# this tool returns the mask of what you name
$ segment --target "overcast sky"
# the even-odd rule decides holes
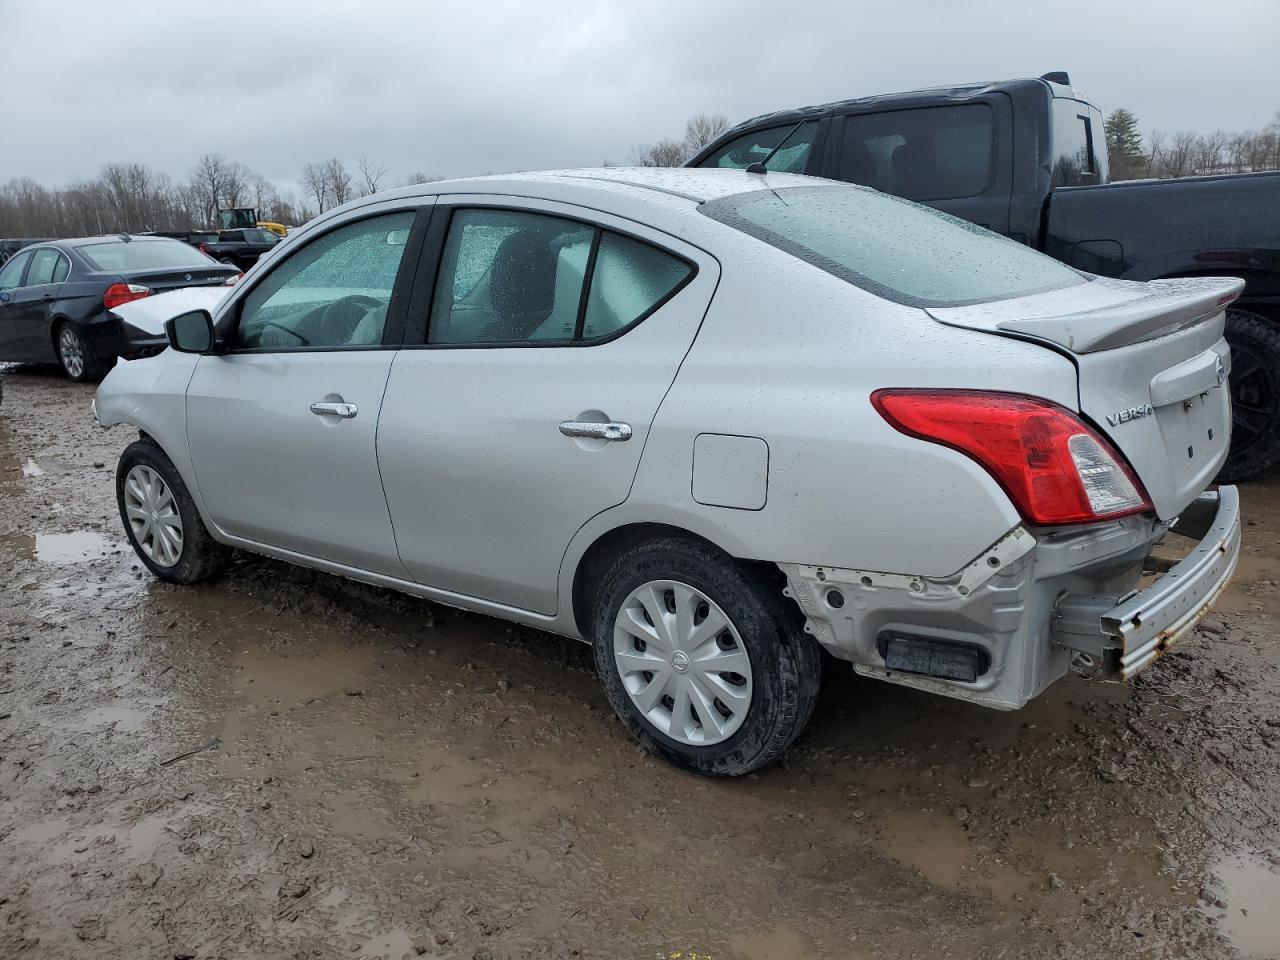
[[[1116,0],[1110,4],[984,0],[915,0],[811,4],[755,0],[612,3],[486,0],[447,4],[401,0],[269,0],[189,3],[172,0],[0,0],[0,36],[6,89],[0,101],[0,182],[23,175],[54,185],[95,174],[105,161],[138,161],[181,178],[201,152],[221,152],[288,189],[305,161],[337,156],[352,164],[358,153],[387,164],[391,183],[418,171],[449,176],[626,161],[631,144],[680,135],[689,114],[720,111],[735,122],[767,110],[940,84],[1027,76],[1064,68],[1105,112],[1122,105],[1137,113],[1144,131],[1261,128],[1280,111],[1280,0]]]

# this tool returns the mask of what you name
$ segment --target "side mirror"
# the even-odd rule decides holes
[[[198,354],[212,353],[215,341],[213,321],[209,312],[205,310],[195,310],[169,319],[165,324],[165,331],[170,345],[175,351]]]

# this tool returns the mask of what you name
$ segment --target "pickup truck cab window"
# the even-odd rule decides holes
[[[1088,103],[1066,98],[1052,98],[1053,165],[1051,186],[1073,186],[1104,183],[1108,181],[1105,150],[1099,143],[1103,128],[1101,114]]]
[[[913,200],[937,200],[974,196],[988,189],[994,174],[994,120],[990,106],[980,103],[850,115],[846,117],[838,178]]]
[[[769,161],[768,168],[773,172],[805,173],[818,125],[814,119],[798,126],[794,122],[751,132],[729,142],[702,161],[699,166],[743,169],[752,163],[764,160],[782,142],[782,146]]]
[[[388,307],[415,214],[401,211],[347,224],[311,242],[280,263],[244,299],[234,341],[234,349],[258,351],[331,349],[380,346]]]

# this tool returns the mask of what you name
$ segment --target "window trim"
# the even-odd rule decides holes
[[[400,206],[367,212],[360,216],[336,220],[310,235],[242,290],[217,323],[216,339],[226,345],[219,354],[225,356],[271,354],[311,354],[337,352],[362,352],[398,349],[404,332],[407,303],[410,299],[416,274],[416,267],[434,210],[434,203],[410,202]],[[414,217],[391,294],[381,343],[375,344],[282,347],[241,347],[235,345],[245,302],[253,291],[279,268],[316,242],[341,229],[370,220],[402,213],[412,213]]]
[[[692,259],[652,240],[578,216],[557,211],[498,203],[489,204],[466,201],[437,203],[436,207],[445,215],[434,216],[421,257],[420,274],[410,301],[402,349],[422,350],[583,348],[603,345],[624,336],[662,308],[695,279],[700,266]],[[467,210],[519,213],[543,216],[581,224],[594,230],[592,245],[584,271],[574,335],[572,339],[450,343],[428,343],[433,319],[435,288],[440,276],[446,242],[455,214]],[[690,269],[684,279],[630,323],[605,336],[587,339],[580,337],[600,242],[605,230],[653,248],[683,263]]]
[[[987,178],[981,189],[974,192],[960,195],[929,197],[899,197],[912,202],[926,204],[979,197],[989,192],[996,182],[999,162],[999,125],[995,104],[986,97],[958,102],[931,103],[881,110],[846,111],[840,115],[842,121],[839,133],[839,141],[835,146],[835,160],[832,178],[840,182],[864,186],[841,176],[845,153],[845,138],[851,127],[850,121],[865,117],[877,117],[923,110],[962,109],[978,106],[984,107],[990,122],[990,146]]]

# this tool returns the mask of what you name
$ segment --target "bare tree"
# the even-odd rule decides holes
[[[341,160],[335,157],[325,162],[324,173],[333,202],[335,206],[344,204],[355,196],[352,179]]]
[[[404,185],[406,186],[440,181],[445,179],[443,176],[430,174],[420,171],[416,171],[409,176]]]
[[[223,199],[227,208],[243,206],[250,195],[255,176],[245,165],[237,162],[228,162],[225,171]]]
[[[312,162],[307,162],[303,167],[301,184],[307,194],[315,203],[317,214],[322,213],[327,209],[331,197],[326,165]]]
[[[653,145],[635,145],[630,152],[632,166],[653,167],[674,167],[682,165],[690,154],[683,142],[670,139],[665,139]]]
[[[684,142],[688,155],[692,156],[714,140],[729,127],[728,119],[722,114],[697,113],[687,121]]]
[[[201,207],[201,217],[203,225],[213,225],[217,210],[221,207],[226,191],[229,172],[226,159],[222,154],[206,153],[201,156],[191,172],[190,185]]]
[[[377,193],[381,188],[381,182],[387,172],[388,168],[386,164],[375,163],[362,154],[358,157],[358,171],[359,175],[358,188],[364,196]]]

